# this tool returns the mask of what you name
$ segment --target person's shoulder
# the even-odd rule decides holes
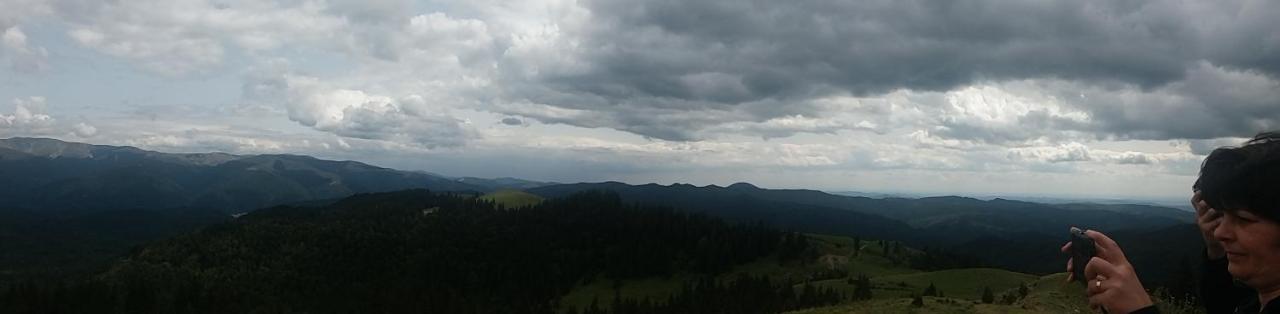
[[[1262,308],[1261,314],[1280,314],[1280,298],[1274,298],[1267,303],[1265,307]],[[1257,304],[1257,301],[1253,301],[1252,304]]]

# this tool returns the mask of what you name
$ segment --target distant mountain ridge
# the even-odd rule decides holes
[[[837,195],[811,190],[783,190],[763,189],[747,183],[739,183],[724,187],[711,185],[702,187],[686,184],[659,185],[655,184],[633,185],[617,182],[560,184],[526,190],[550,199],[588,190],[605,190],[617,192],[624,201],[666,205],[738,221],[765,221],[780,227],[799,231],[904,241],[918,246],[940,248],[978,258],[988,263],[1018,271],[1042,274],[1060,270],[1062,259],[1056,248],[1066,239],[1067,230],[1073,226],[1125,234],[1170,233],[1164,230],[1192,230],[1192,215],[1177,209],[1144,205],[1077,204],[1055,205],[1001,199],[985,200],[955,196],[929,197],[916,199],[898,198],[878,199]]]
[[[90,144],[63,141],[45,138],[10,138],[0,140],[0,160],[7,160],[26,159],[38,157],[51,159],[58,158],[69,158],[99,160],[103,160],[128,156],[140,156],[156,160],[183,164],[202,165],[211,166],[244,157],[225,153],[189,153],[185,154],[165,153],[144,150],[133,147],[123,146],[94,145]]]
[[[221,153],[172,154],[144,150],[132,147],[83,144],[43,138],[0,138],[0,209],[23,209],[47,211],[92,211],[126,209],[207,208],[229,211],[245,211],[274,205],[321,199],[335,199],[357,193],[380,192],[419,188],[426,188],[438,191],[459,191],[488,192],[496,188],[472,184],[422,173],[395,170],[352,161],[332,161],[297,155],[236,155]]]
[[[535,188],[527,191],[550,199],[584,190],[614,190],[629,201],[654,203],[697,208],[702,203],[748,198],[778,203],[781,210],[798,205],[855,212],[883,217],[898,221],[917,229],[956,229],[957,234],[949,234],[937,240],[954,244],[991,234],[1021,232],[1032,232],[1058,235],[1073,224],[1103,230],[1132,229],[1153,229],[1192,222],[1191,216],[1177,209],[1143,205],[1115,205],[1081,204],[1053,205],[1002,199],[984,200],[954,196],[929,197],[916,199],[900,198],[873,198],[838,195],[812,190],[790,189],[763,189],[747,183],[736,183],[727,187],[709,186],[701,187],[685,184],[660,185],[656,184],[632,185],[616,182],[568,184]]]
[[[563,197],[585,191],[594,190],[612,191],[618,193],[624,201],[670,206],[682,210],[697,212],[729,220],[748,223],[763,222],[783,228],[809,232],[903,240],[925,240],[915,236],[911,227],[905,223],[878,215],[801,203],[789,202],[766,198],[760,195],[782,190],[765,190],[747,183],[739,183],[724,187],[712,186],[702,187],[686,184],[676,184],[665,186],[656,184],[632,185],[619,182],[583,183],[557,185],[528,189],[527,192],[550,199]],[[797,193],[809,194],[822,192],[805,190],[793,190]]]

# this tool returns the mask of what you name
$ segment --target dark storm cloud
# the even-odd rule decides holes
[[[503,118],[501,121],[502,124],[512,126],[518,126],[523,125],[523,121],[517,118],[511,117],[506,117],[508,118]]]
[[[875,96],[896,90],[946,91],[977,83],[1030,79],[1049,79],[1150,93],[1189,79],[1188,72],[1203,66],[1259,74],[1263,81],[1280,78],[1280,19],[1280,3],[1263,1],[1195,3],[1156,1],[747,1],[641,1],[595,0],[584,3],[592,13],[590,23],[574,32],[584,70],[546,73],[533,78],[537,87],[511,85],[506,92],[522,99],[559,107],[594,111],[593,123],[569,118],[562,123],[592,126],[607,116],[613,127],[653,137],[678,140],[695,139],[707,125],[657,117],[619,119],[639,107],[694,112],[711,110],[735,113],[710,123],[765,120],[795,114],[822,115],[806,104],[819,97],[835,95]],[[1067,128],[1118,138],[1209,138],[1239,133],[1259,127],[1275,127],[1280,105],[1275,99],[1239,98],[1208,86],[1224,82],[1207,82],[1202,86],[1180,86],[1180,103],[1166,106],[1179,112],[1206,112],[1208,117],[1191,119],[1188,123],[1214,123],[1208,131],[1192,126],[1171,126],[1167,121],[1114,112],[1144,105],[1161,112],[1150,116],[1172,118],[1160,103],[1118,106],[1114,103],[1078,102],[1079,107],[1100,120],[1090,124],[1063,124]],[[1143,101],[1161,101],[1158,96]],[[771,106],[743,106],[766,103]]]
[[[592,55],[605,73],[619,74],[594,77],[583,89],[597,93],[611,92],[610,85],[632,86],[630,92],[733,103],[764,96],[801,95],[832,90],[846,90],[859,94],[876,94],[895,89],[945,90],[983,78],[996,79],[1038,77],[1119,80],[1151,87],[1179,79],[1188,60],[1195,60],[1196,34],[1181,15],[1146,6],[1097,1],[1024,2],[993,1],[821,1],[799,2],[755,1],[651,1],[645,2],[602,0],[589,3],[601,26],[589,40],[601,48]],[[718,73],[740,80],[747,90],[734,93],[704,95],[682,80],[687,74]]]
[[[1170,139],[1210,139],[1226,137],[1250,137],[1258,132],[1280,128],[1280,83],[1257,72],[1235,72],[1202,64],[1189,69],[1184,79],[1150,91],[1115,90],[1079,88],[1059,91],[1064,97],[1069,94],[1079,95],[1082,90],[1089,90],[1089,96],[1074,104],[1091,113],[1092,123],[1078,129],[1106,138],[1159,140]]]

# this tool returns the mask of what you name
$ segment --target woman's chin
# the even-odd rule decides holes
[[[1245,275],[1245,269],[1240,261],[1230,260],[1229,259],[1227,267],[1228,272],[1235,278],[1240,279]]]
[[[1252,269],[1242,262],[1244,261],[1236,260],[1238,261],[1229,261],[1228,266],[1228,271],[1232,277],[1244,283],[1248,284],[1253,275]]]

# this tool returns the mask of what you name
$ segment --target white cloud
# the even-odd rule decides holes
[[[72,128],[75,135],[82,138],[89,138],[95,136],[97,133],[97,128],[91,125],[81,122],[73,126]]]
[[[1039,140],[1045,137],[1059,138],[1055,132],[1070,130],[1076,126],[1090,123],[1091,118],[1089,113],[1063,106],[1059,100],[1050,95],[1026,91],[1040,89],[1035,81],[1006,82],[998,85],[979,85],[967,87],[945,93],[946,104],[940,112],[934,134],[949,137],[999,143],[1008,142],[1019,143]]]
[[[0,40],[3,44],[2,52],[0,56],[8,59],[12,69],[18,72],[29,73],[34,73],[42,71],[48,67],[47,60],[48,56],[48,52],[44,47],[34,46],[29,43],[26,35],[21,28],[17,26],[13,26],[3,30],[2,34],[0,34]]]
[[[1147,155],[1139,152],[1125,152],[1115,157],[1115,162],[1122,164],[1129,164],[1142,165],[1151,164],[1155,162],[1155,160]]]
[[[358,48],[360,40],[349,28],[348,21],[340,16],[326,14],[322,1],[301,1],[289,6],[274,2],[246,1],[148,0],[142,1],[100,2],[94,1],[67,3],[57,6],[58,14],[71,25],[68,35],[80,44],[110,55],[130,60],[151,71],[168,75],[181,75],[210,69],[223,63],[230,47],[236,47],[250,52],[286,48],[298,43],[328,46],[349,50]]]
[[[420,95],[410,95],[397,99],[385,96],[368,94],[363,91],[330,87],[311,77],[291,77],[288,81],[289,94],[287,103],[288,115],[290,119],[308,127],[346,137],[414,143],[428,147],[446,147],[459,146],[476,136],[465,121],[454,118],[442,108],[426,103]]]
[[[46,98],[38,96],[32,96],[25,99],[20,98],[16,98],[12,100],[14,111],[12,115],[8,115],[0,114],[0,129],[5,129],[11,132],[22,134],[38,134],[50,132],[55,123],[55,119],[46,113],[47,111]]]
[[[1091,154],[1089,147],[1080,143],[1073,142],[1053,147],[1036,147],[1014,148],[1009,150],[1008,158],[1015,160],[1025,160],[1054,163],[1065,162],[1077,162],[1094,160]]]
[[[14,109],[12,114],[0,113],[0,137],[19,136],[74,136],[80,139],[95,137],[98,131],[96,127],[84,121],[78,122],[73,125],[66,121],[58,119],[50,113],[47,98],[40,96],[30,96],[23,98],[15,98],[11,100]]]

